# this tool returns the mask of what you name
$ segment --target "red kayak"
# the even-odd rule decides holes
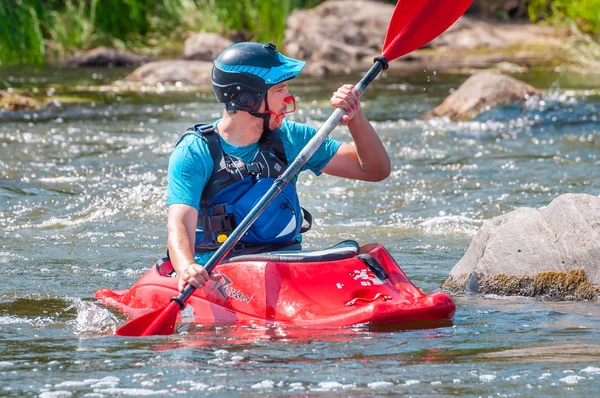
[[[191,308],[193,312],[193,322],[208,325],[237,324],[276,325],[308,328],[334,328],[358,325],[404,325],[426,321],[451,321],[456,308],[451,298],[443,293],[425,294],[412,284],[386,249],[377,243],[360,247],[355,241],[345,241],[329,249],[317,251],[281,251],[233,257],[215,268],[224,277],[216,282],[210,281],[202,288],[196,290],[186,303],[186,321]],[[131,316],[139,316],[166,306],[178,294],[176,278],[170,261],[164,260],[155,265],[128,290],[114,291],[104,288],[95,293],[95,297],[107,305],[115,307]]]

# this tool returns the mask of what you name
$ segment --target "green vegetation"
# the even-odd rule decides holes
[[[188,31],[210,31],[237,38],[264,42],[271,41],[278,45],[283,43],[286,18],[294,8],[309,8],[319,4],[324,0],[8,0],[0,0],[0,64],[29,64],[38,65],[53,59],[61,59],[78,51],[101,45],[122,48],[126,47],[138,51],[173,48],[179,49]],[[533,21],[544,20],[554,24],[570,23],[577,25],[578,29],[596,39],[600,39],[600,0],[528,0],[528,14]]]
[[[0,2],[0,62],[38,64],[43,62],[45,54],[44,41],[41,31],[41,23],[38,7],[23,0],[16,0],[14,4],[11,2]]]
[[[61,59],[81,50],[101,45],[116,47],[145,48],[152,47],[159,43],[182,42],[189,31],[211,31],[226,35],[236,34],[245,39],[282,44],[286,18],[294,8],[314,7],[323,0],[99,0],[12,0],[0,2],[0,64],[42,64],[50,59]]]
[[[290,12],[304,2],[293,0],[266,1],[262,0],[237,0],[236,7],[231,7],[231,0],[197,0],[205,20],[201,30],[211,31],[227,35],[227,33],[234,32],[241,33],[245,38],[261,42],[271,41],[278,45],[282,44],[286,20]]]
[[[530,19],[534,21],[542,19],[556,25],[568,25],[571,32],[569,43],[565,48],[565,53],[570,62],[588,70],[597,70],[600,66],[600,24],[600,0],[530,0],[528,10]]]
[[[534,21],[542,19],[546,19],[553,23],[557,23],[574,22],[580,30],[593,36],[600,37],[600,0],[530,0],[528,10],[530,19]]]

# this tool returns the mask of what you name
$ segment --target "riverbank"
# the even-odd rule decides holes
[[[583,36],[569,33],[569,30],[531,24],[498,23],[464,17],[445,33],[428,45],[394,61],[384,75],[401,75],[442,73],[469,74],[483,70],[493,70],[504,74],[521,75],[533,69],[590,74],[596,71],[589,65],[595,66],[595,44]],[[381,30],[373,28],[365,29],[359,38],[355,32],[356,26],[380,26],[387,22],[393,6],[377,3],[378,12],[353,13],[353,8],[339,8],[342,4],[357,3],[356,9],[365,9],[369,1],[330,1],[314,9],[295,11],[288,20],[285,48],[288,55],[308,60],[304,75],[321,76],[340,76],[359,73],[369,68],[373,57],[377,55],[383,39]],[[71,65],[88,65],[79,61],[93,61],[90,65],[107,66],[107,72],[98,75],[115,76],[114,81],[101,77],[97,79],[98,85],[77,86],[75,94],[72,87],[68,87],[69,96],[65,101],[88,101],[94,92],[152,92],[177,91],[210,92],[211,58],[231,42],[224,39],[220,41],[210,35],[200,34],[189,38],[192,45],[184,48],[181,58],[155,61],[124,52],[116,52],[111,49],[95,49],[81,56],[78,60],[70,59]],[[36,89],[36,82],[28,84],[19,77],[17,69],[13,68],[5,73],[9,77],[0,83],[0,88],[8,88],[20,96],[3,96],[0,108],[6,111],[28,109],[42,109],[53,102],[66,88],[47,80],[51,95]],[[340,22],[352,17],[352,23],[338,25],[325,23],[332,12]],[[131,64],[148,62],[130,73]],[[196,55],[205,52],[203,58]],[[80,72],[85,74],[86,66]]]

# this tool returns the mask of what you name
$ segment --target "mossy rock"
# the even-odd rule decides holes
[[[473,278],[467,274],[462,274],[457,278],[450,276],[442,285],[443,290],[452,293],[464,292],[468,286],[470,291],[473,284],[477,285],[476,292],[483,294],[493,294],[505,296],[517,296],[534,297],[552,300],[594,300],[600,295],[600,287],[591,283],[583,269],[578,268],[567,272],[541,272],[533,276],[529,275],[514,275],[498,274],[491,276],[480,276]]]
[[[10,91],[0,90],[0,108],[9,111],[13,111],[35,109],[40,106],[40,102],[34,98],[14,93]]]

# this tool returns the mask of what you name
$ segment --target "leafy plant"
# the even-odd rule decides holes
[[[48,27],[47,27],[55,54],[58,58],[63,58],[76,49],[84,49],[88,48],[92,45],[95,35],[95,25],[94,25],[98,0],[91,0],[88,5],[85,1],[81,1],[77,4],[70,0],[66,0],[65,7],[62,11],[50,11],[48,14]]]
[[[555,23],[562,23],[572,21],[584,32],[598,36],[600,33],[600,0],[531,0],[529,4],[528,11],[531,20],[548,19]]]
[[[44,63],[45,53],[44,40],[41,27],[41,21],[37,9],[40,8],[36,1],[20,0],[15,0],[13,5],[9,2],[0,1],[0,63],[13,64],[23,63],[37,65]]]

